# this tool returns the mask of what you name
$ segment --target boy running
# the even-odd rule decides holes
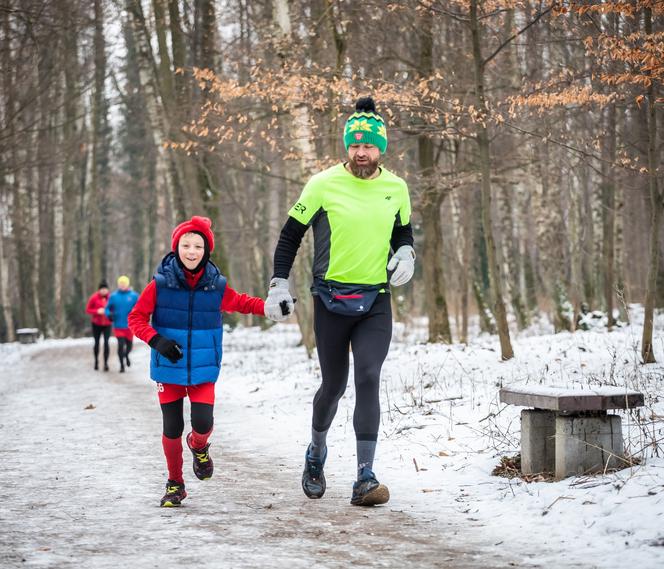
[[[166,492],[161,501],[161,507],[179,506],[187,494],[183,477],[182,436],[184,430],[183,401],[185,396],[189,397],[191,405],[191,431],[186,437],[187,444],[193,455],[193,471],[199,480],[209,479],[213,473],[213,464],[209,451],[210,444],[208,440],[212,432],[215,394],[214,387],[220,373],[223,329],[221,311],[264,316],[264,300],[238,293],[227,285],[226,279],[209,257],[214,249],[214,239],[209,218],[193,216],[190,220],[179,224],[172,233],[172,252],[165,256],[158,267],[153,279],[143,291],[128,318],[129,327],[137,337],[149,344],[151,348],[150,376],[157,384],[157,390],[163,418],[163,431],[162,442],[168,470]]]

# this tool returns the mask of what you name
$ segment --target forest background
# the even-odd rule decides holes
[[[430,342],[468,341],[469,320],[477,314],[482,330],[498,334],[503,360],[513,355],[509,334],[546,314],[558,330],[575,330],[581,311],[603,311],[608,328],[628,319],[629,303],[644,304],[645,320],[640,349],[644,361],[652,361],[652,314],[664,305],[664,182],[660,166],[663,146],[664,4],[661,0],[589,1],[450,0],[389,1],[309,0],[0,0],[0,341],[14,341],[16,327],[38,327],[47,337],[87,334],[86,300],[102,279],[127,274],[140,292],[169,247],[173,225],[194,214],[211,216],[218,241],[214,257],[235,288],[263,297],[271,275],[273,250],[287,212],[310,175],[344,158],[341,131],[357,97],[372,94],[388,124],[389,145],[384,164],[409,183],[418,262],[414,281],[392,296],[397,320],[426,317]],[[306,348],[313,349],[309,295],[311,238],[308,234],[293,275],[298,321]]]

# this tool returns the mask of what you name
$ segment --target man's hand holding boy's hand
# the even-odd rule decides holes
[[[264,310],[266,317],[276,322],[284,321],[293,313],[294,307],[294,301],[289,291],[288,279],[274,277],[270,282],[268,293],[265,303]],[[282,304],[284,307],[282,310]]]
[[[173,363],[175,363],[183,357],[183,353],[181,348],[174,340],[164,337],[157,333],[149,342],[150,347],[154,349]]]

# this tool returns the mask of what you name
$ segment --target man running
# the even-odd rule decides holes
[[[346,122],[343,136],[348,160],[313,176],[305,186],[299,199],[289,211],[289,217],[281,232],[274,256],[274,268],[264,312],[272,319],[283,319],[282,312],[291,313],[294,307],[287,281],[299,246],[308,227],[313,226],[315,247],[313,273],[314,325],[322,382],[313,400],[312,439],[306,451],[302,485],[305,494],[310,498],[321,498],[327,489],[323,470],[327,454],[326,437],[347,384],[349,369],[349,346],[353,353],[356,400],[353,422],[357,448],[357,479],[353,486],[351,504],[368,506],[382,504],[389,500],[389,490],[377,481],[373,468],[380,417],[379,388],[381,368],[389,349],[392,329],[392,318],[389,287],[405,284],[413,276],[415,256],[410,216],[411,211],[409,193],[405,181],[378,164],[387,147],[386,125],[371,96],[357,101],[355,111]]]

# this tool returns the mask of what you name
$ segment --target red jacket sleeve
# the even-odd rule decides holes
[[[128,325],[131,331],[140,339],[147,343],[157,334],[156,330],[150,325],[150,319],[156,305],[156,285],[154,280],[148,284],[139,297],[135,305],[128,316]]]
[[[92,294],[94,295],[91,295],[87,303],[86,309],[86,313],[90,315],[97,315],[97,311],[99,307],[98,305],[97,307],[96,297],[96,293]]]
[[[258,297],[253,297],[244,293],[240,294],[227,285],[225,291],[222,301],[221,310],[225,312],[239,312],[243,314],[252,314],[260,316],[264,316],[264,300]]]

